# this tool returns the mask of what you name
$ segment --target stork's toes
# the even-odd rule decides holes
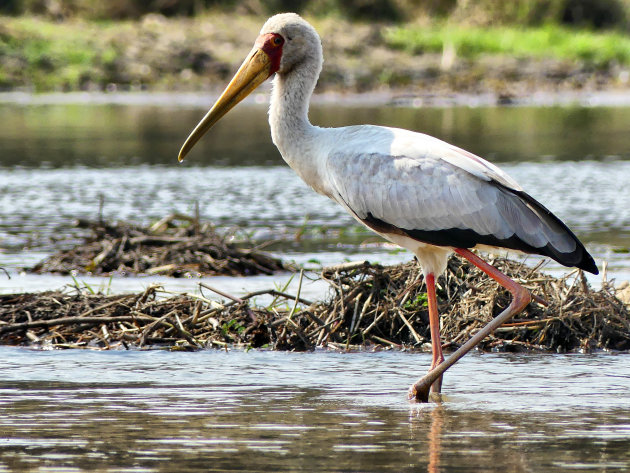
[[[431,383],[422,378],[410,387],[408,394],[408,399],[413,402],[424,403],[429,403],[429,396],[431,387]]]

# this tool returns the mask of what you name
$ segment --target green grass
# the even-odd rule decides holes
[[[77,22],[55,23],[35,18],[19,17],[17,18],[0,18],[0,61],[4,74],[4,81],[16,83],[33,87],[37,90],[77,90],[83,82],[88,80],[103,84],[107,79],[104,72],[117,56],[117,52],[105,38],[109,26],[96,23]]]
[[[398,26],[389,28],[383,33],[386,45],[415,54],[424,52],[441,53],[446,45],[452,45],[458,56],[473,59],[482,55],[508,55],[520,58],[526,57],[564,59],[582,61],[598,66],[606,66],[613,62],[630,65],[630,36],[619,32],[594,32],[587,30],[576,30],[554,25],[527,28],[511,27],[480,28],[445,25],[436,25],[431,27],[407,26]]]
[[[406,302],[404,306],[405,310],[418,310],[422,308],[428,308],[428,297],[426,293],[419,293],[415,299],[411,300],[411,299]]]
[[[208,56],[229,70],[238,65],[240,57],[223,52],[238,48],[247,51],[260,25],[259,17],[213,14],[194,19],[172,18],[160,23],[125,21],[93,21],[74,19],[60,23],[35,17],[0,17],[0,89],[25,88],[39,91],[104,89],[110,82],[123,88],[143,84],[154,89],[205,88],[215,80],[222,86],[225,79],[220,72],[200,72],[190,80],[182,79],[181,71],[192,68],[191,59]],[[441,53],[447,44],[454,48],[459,58],[475,58],[485,55],[492,55],[539,59],[546,58],[577,61],[588,66],[603,69],[613,64],[630,65],[630,36],[616,31],[599,32],[571,29],[555,25],[523,28],[506,26],[481,28],[459,26],[447,23],[435,23],[429,27],[407,24],[382,28],[382,37],[370,36],[378,46],[400,51],[391,60],[393,67],[375,69],[373,74],[363,72],[362,67],[372,65],[371,46],[353,41],[353,24],[341,19],[320,19],[321,33],[333,45],[337,34],[343,46],[327,52],[327,65],[346,72],[367,88],[382,84],[406,86],[414,80],[408,72],[408,54]],[[353,54],[363,57],[360,67],[346,59]],[[338,79],[331,75],[327,87],[345,86]],[[230,48],[220,47],[225,42],[230,43]],[[230,26],[234,19],[239,27]]]

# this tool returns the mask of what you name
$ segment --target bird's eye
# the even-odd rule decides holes
[[[273,44],[276,46],[280,46],[284,41],[282,37],[280,36],[275,36],[273,40]]]

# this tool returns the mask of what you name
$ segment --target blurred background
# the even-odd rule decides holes
[[[4,0],[0,10],[7,14],[41,14],[57,19],[78,16],[94,19],[110,19],[137,18],[149,13],[158,13],[168,16],[201,14],[217,8],[251,14],[270,14],[280,11],[292,11],[317,15],[339,14],[350,19],[397,21],[426,16],[457,18],[477,23],[497,22],[536,24],[555,22],[599,28],[625,25],[630,2],[623,0],[518,0],[511,2],[496,0],[326,0],[150,0],[112,0],[105,2],[94,0]]]
[[[629,24],[630,0],[519,0],[508,2],[497,0],[295,0],[113,0],[105,2],[93,0],[1,0],[0,5],[0,90],[56,91],[129,89],[174,90],[201,90],[224,81],[249,47],[265,17],[283,11],[297,11],[313,22],[322,36],[328,63],[317,90],[339,89],[363,92],[377,88],[446,91],[494,91],[507,97],[551,85],[565,89],[627,87],[629,79],[630,42],[626,34]]]

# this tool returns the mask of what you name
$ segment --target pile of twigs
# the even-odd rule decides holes
[[[28,344],[37,346],[63,348],[103,348],[165,346],[174,349],[194,349],[210,347],[245,346],[256,348],[270,344],[274,336],[274,347],[283,348],[277,342],[275,327],[281,324],[274,320],[274,309],[291,296],[274,290],[256,292],[241,298],[234,298],[226,303],[209,299],[201,294],[174,294],[164,290],[159,286],[151,286],[139,294],[109,295],[96,295],[76,287],[70,290],[35,293],[0,295],[0,343],[16,345]],[[249,299],[266,293],[277,298],[267,309],[249,307]],[[200,288],[213,289],[201,283]]]
[[[155,274],[178,277],[190,276],[227,275],[237,276],[244,275],[269,274],[286,269],[281,261],[254,249],[244,249],[226,241],[225,237],[217,233],[209,223],[202,224],[195,218],[173,213],[147,228],[121,223],[113,225],[103,222],[78,222],[93,232],[83,243],[67,251],[62,251],[37,264],[31,271],[38,273],[55,273],[66,274],[85,273],[99,275]]]
[[[614,288],[606,283],[598,292],[590,288],[581,272],[577,270],[562,278],[558,279],[517,262],[501,258],[489,262],[529,289],[536,298],[525,310],[484,340],[479,348],[483,350],[509,351],[532,350],[574,351],[579,350],[587,351],[599,349],[630,350],[630,310],[616,297]],[[325,271],[323,276],[330,280],[335,290],[335,296],[329,303],[315,307],[315,314],[333,326],[336,341],[346,345],[372,343],[389,345],[420,346],[430,341],[428,314],[423,276],[417,264],[413,262],[405,265],[382,267],[364,264],[339,266]],[[446,347],[457,348],[509,305],[511,295],[474,266],[458,258],[451,258],[444,277],[438,279],[438,307],[442,322],[441,334]],[[331,339],[325,334],[322,340]]]
[[[416,262],[385,268],[361,262],[324,269],[322,275],[333,287],[333,296],[329,301],[314,303],[295,295],[272,290],[254,292],[238,298],[201,283],[197,294],[172,294],[158,287],[150,287],[141,294],[105,296],[88,294],[76,288],[70,291],[0,296],[0,343],[99,348],[162,346],[177,349],[235,346],[284,350],[305,350],[320,347],[351,349],[379,346],[425,350],[430,339],[423,278]],[[554,351],[630,350],[630,314],[628,309],[615,295],[615,290],[605,283],[599,291],[592,290],[579,272],[560,280],[510,260],[498,259],[490,262],[530,289],[538,298],[522,313],[484,340],[480,346],[482,350],[507,351],[537,350]],[[442,319],[442,335],[445,348],[457,348],[509,304],[510,295],[477,269],[459,259],[452,258],[445,277],[438,279],[438,303]],[[252,304],[253,298],[264,294],[273,301],[263,307]],[[221,301],[211,299],[208,290],[221,296]]]

